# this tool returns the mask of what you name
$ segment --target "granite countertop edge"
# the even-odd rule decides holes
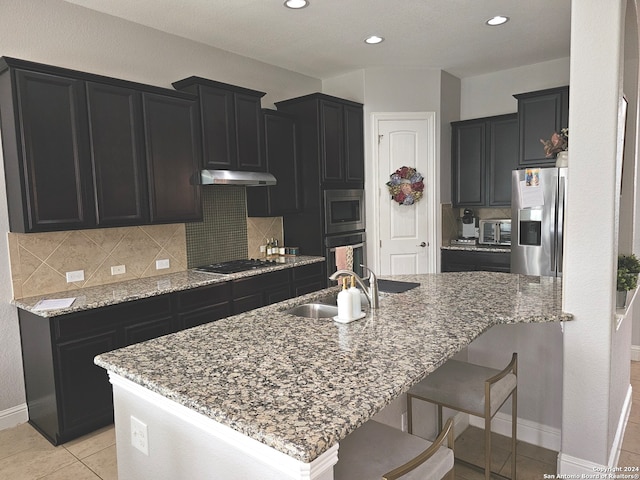
[[[138,279],[134,279],[102,285],[15,299],[10,302],[16,307],[46,318],[99,308],[170,293],[177,292],[253,276],[261,274],[323,262],[326,258],[318,256],[298,256],[294,257],[284,257],[284,262],[273,266],[230,274],[212,274],[199,272],[194,269]],[[75,297],[73,304],[67,308],[44,310],[35,310],[36,305],[42,300],[49,299],[70,298]]]

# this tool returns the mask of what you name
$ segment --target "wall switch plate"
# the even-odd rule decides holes
[[[118,275],[126,273],[126,269],[125,265],[119,265],[117,266],[111,266],[111,275]]]
[[[162,269],[166,269],[170,268],[170,263],[169,259],[162,259],[160,260],[156,260],[156,268],[157,270]]]
[[[403,412],[401,416],[401,431],[406,432],[408,432],[408,417],[406,412]]]
[[[131,416],[131,445],[140,451],[144,454],[148,456],[148,434],[147,425],[142,422],[134,416]]]
[[[76,270],[78,271],[74,271],[66,272],[66,279],[67,283],[77,282],[84,281],[84,270]]]

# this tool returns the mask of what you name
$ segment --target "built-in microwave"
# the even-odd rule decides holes
[[[479,243],[487,245],[511,245],[511,219],[487,219],[485,220],[480,220],[479,225]]]
[[[361,231],[365,229],[364,194],[364,190],[355,189],[324,190],[325,230],[325,235],[331,235],[340,233]]]

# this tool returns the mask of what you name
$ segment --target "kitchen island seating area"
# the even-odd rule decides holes
[[[334,469],[334,480],[394,480],[399,479],[406,480],[415,479],[426,480],[455,479],[454,466],[454,444],[453,419],[449,419],[433,443],[384,424],[370,420],[350,434],[340,443],[339,460]]]
[[[517,405],[517,353],[513,353],[510,363],[502,370],[495,369],[456,360],[449,360],[423,380],[412,387],[407,393],[408,433],[412,433],[412,399],[420,399],[437,405],[438,431],[442,431],[442,417],[443,407],[449,408],[484,418],[485,422],[485,462],[484,471],[486,480],[491,479],[491,420],[508,398],[512,398],[511,479],[516,480]]]

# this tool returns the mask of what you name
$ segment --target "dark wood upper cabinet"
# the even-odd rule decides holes
[[[353,182],[364,185],[364,137],[363,110],[361,106],[344,105],[344,112],[345,148],[345,179],[347,183]]]
[[[540,139],[546,140],[550,139],[552,134],[568,127],[569,93],[569,86],[564,86],[550,89],[514,95],[518,102],[519,140],[519,155],[518,166],[523,167],[548,166],[555,164],[555,158],[546,158]]]
[[[194,76],[173,83],[175,89],[196,95],[199,101],[203,157],[203,168],[212,169],[253,171],[267,171],[262,156],[262,126],[261,99],[265,93]]]
[[[36,232],[200,220],[201,216],[199,187],[192,182],[201,168],[201,149],[196,100],[194,96],[175,91],[57,67],[4,57],[0,61],[0,110],[10,229],[14,232]]]
[[[485,206],[486,198],[486,123],[481,121],[452,122],[452,176],[453,182],[452,189],[454,206]]]
[[[195,221],[202,218],[202,207],[197,176],[199,159],[201,158],[198,131],[197,106],[195,101],[147,93],[143,93],[144,130],[145,134],[151,215],[151,221],[155,223],[181,222],[190,220]]]
[[[488,189],[488,206],[511,206],[511,181],[512,171],[516,168],[518,145],[518,125],[516,115],[507,115],[496,118],[489,122],[488,128],[489,142]]]
[[[363,127],[363,108],[362,104],[319,93],[308,95],[276,103],[278,110],[293,114],[299,122],[301,133],[303,176],[306,191],[307,181],[322,184],[322,188],[364,188],[364,150]],[[305,201],[305,207],[312,204]],[[318,182],[318,169],[321,177]]]
[[[17,232],[28,232],[86,228],[94,224],[92,197],[89,192],[90,166],[86,160],[89,151],[84,92],[84,82],[75,78],[20,69],[10,70],[5,65],[0,80],[0,98],[3,133],[3,147],[11,230]]]
[[[149,218],[148,197],[146,193],[146,177],[145,166],[140,93],[132,89],[113,85],[87,82],[87,97],[91,156],[96,203],[96,222],[99,226],[122,225],[129,224],[133,225],[146,223]]]
[[[296,121],[294,117],[274,110],[267,109],[263,111],[264,135],[264,158],[268,172],[274,175],[278,182],[275,186],[247,188],[247,208],[249,216],[280,216],[299,212],[301,207],[299,191],[300,187],[297,140]]]
[[[465,206],[488,207],[509,206],[511,202],[511,171],[517,167],[518,143],[518,123],[516,113],[491,117],[461,121],[452,123],[452,189],[454,206]]]

